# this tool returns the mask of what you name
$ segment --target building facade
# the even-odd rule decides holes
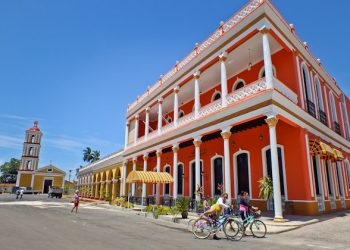
[[[312,215],[350,208],[350,169],[349,160],[350,146],[349,115],[350,101],[323,66],[320,59],[315,58],[307,46],[296,34],[294,26],[286,21],[269,0],[252,0],[227,21],[222,23],[204,42],[197,44],[191,52],[128,107],[126,124],[124,162],[121,170],[121,196],[126,195],[125,181],[127,173],[141,167],[144,171],[171,172],[175,181],[173,185],[142,186],[141,197],[169,197],[175,199],[185,196],[200,201],[200,189],[205,196],[218,196],[222,190],[228,193],[230,199],[236,199],[241,191],[249,191],[251,202],[264,210],[274,210],[276,220],[283,219],[283,213]],[[272,177],[274,189],[274,204],[259,197],[259,180],[267,176]],[[138,196],[138,187],[132,186],[132,195]],[[93,178],[104,180],[104,174]]]
[[[36,193],[48,193],[50,187],[54,186],[57,187],[64,187],[64,180],[66,173],[58,168],[50,164],[50,165],[40,168],[38,168],[40,155],[41,141],[43,135],[38,126],[38,122],[35,120],[33,127],[27,130],[25,134],[25,138],[23,148],[21,163],[17,178],[16,187],[29,187]]]
[[[124,187],[121,183],[121,175],[123,158],[122,155],[122,151],[118,151],[86,166],[79,170],[78,177],[78,181],[77,185],[80,191],[82,197],[86,198],[90,198],[102,200],[111,198],[120,197],[122,193],[124,193],[123,189]]]

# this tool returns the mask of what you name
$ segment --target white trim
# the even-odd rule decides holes
[[[317,97],[318,98],[316,98],[319,110],[323,111],[324,113],[325,111],[324,104],[323,102],[322,89],[320,81],[318,75],[315,75],[314,77],[315,89],[315,93]]]
[[[307,156],[308,166],[309,177],[310,193],[312,198],[313,196],[316,200],[317,196],[316,198],[314,194],[313,177],[313,171],[311,169],[311,159],[310,155],[309,140],[308,134],[305,134],[305,143]]]
[[[52,180],[52,186],[54,186],[54,177],[45,177],[43,178],[42,187],[42,192],[44,195],[44,191],[45,185],[44,187],[45,180]]]
[[[252,199],[252,195],[251,180],[251,175],[250,156],[250,151],[240,149],[233,154],[234,170],[234,190],[235,192],[233,198],[234,196],[236,200],[238,197],[238,191],[239,193],[238,186],[238,181],[237,156],[241,154],[246,153],[248,156],[248,171],[249,189],[249,195],[250,199]]]
[[[210,158],[211,166],[211,197],[214,197],[215,195],[215,191],[216,187],[214,186],[215,182],[214,173],[214,161],[219,158],[223,159],[222,160],[222,184],[224,188],[224,173],[225,175],[224,168],[224,156],[217,154]]]
[[[299,91],[301,106],[303,110],[305,110],[304,97],[302,82],[301,78],[300,65],[299,57],[297,56],[295,56],[296,63],[297,69],[298,78],[299,86]]]
[[[170,196],[170,184],[163,184],[163,196]],[[163,171],[164,172],[166,172],[166,169],[169,168],[169,172],[167,173],[171,174],[171,165],[167,164],[165,166],[164,164]],[[169,185],[169,193],[167,194],[165,194],[165,186],[168,185]]]
[[[313,98],[311,85],[310,78],[310,73],[306,64],[303,60],[301,63],[301,71],[302,81],[304,89],[306,100],[312,101],[313,103]],[[305,83],[304,78],[304,73],[306,73],[305,77],[306,81]],[[304,88],[306,87],[307,89]]]
[[[277,144],[277,151],[279,147],[281,149],[282,163],[283,178],[284,184],[283,182],[284,190],[285,195],[284,193],[285,200],[288,200],[288,194],[287,183],[286,174],[285,163],[284,150],[284,146],[280,144]],[[270,145],[267,145],[261,149],[262,154],[263,168],[263,176],[266,177],[267,177],[268,172],[267,170],[267,166],[266,151],[270,149]],[[272,179],[272,176],[271,177]],[[282,194],[281,195],[282,197]]]
[[[181,194],[179,193],[177,193],[178,198],[179,197],[183,197],[184,195],[184,182],[185,170],[184,172],[185,168],[185,164],[182,162],[178,162],[177,167],[180,165],[182,165],[182,190]],[[179,175],[179,170],[178,172],[178,177]]]
[[[192,163],[194,168],[195,168],[195,160],[193,160],[189,162],[189,178],[190,176],[189,181],[189,196],[191,200],[192,196],[192,195],[195,191],[196,190],[192,190]],[[204,191],[204,177],[201,172],[200,175],[201,178],[203,191]],[[203,159],[200,159],[201,165],[202,163],[202,168],[199,169],[203,171],[204,171],[204,163]]]
[[[262,76],[265,68],[264,64],[260,69],[259,71],[258,78],[259,79],[264,77]],[[277,77],[277,73],[276,68],[273,64],[272,66],[273,71],[273,75],[276,79]]]
[[[346,137],[345,125],[343,115],[342,106],[342,102],[339,102],[340,114],[340,116],[342,124],[342,129],[341,129],[343,133],[341,134],[344,135],[345,139],[347,136]]]
[[[220,98],[216,99],[217,100],[221,99],[222,97],[222,93],[220,91],[216,90],[215,90],[211,98],[211,102],[212,102],[216,101],[214,99],[217,94],[220,94]]]
[[[325,98],[327,100],[325,100],[327,115],[328,123],[328,127],[332,128],[331,127],[331,116],[329,108],[329,104],[330,105],[328,101],[328,96],[326,88],[326,86],[324,86],[324,90]]]
[[[338,124],[338,120],[336,106],[334,96],[332,92],[333,91],[329,91],[330,104],[331,106],[332,116],[333,122],[337,122]],[[330,127],[334,127],[332,126],[330,125]]]
[[[243,86],[246,86],[246,82],[242,79],[241,78],[237,78],[232,87],[232,92],[236,91],[237,89],[236,88],[239,82],[241,82],[245,85]]]

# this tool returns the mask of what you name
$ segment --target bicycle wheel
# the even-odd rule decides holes
[[[195,222],[197,219],[190,219],[188,223],[188,231],[191,232],[192,232],[193,226]]]
[[[250,229],[254,237],[259,238],[264,238],[267,232],[267,229],[265,224],[260,220],[255,220],[251,223],[250,228]]]
[[[240,222],[231,218],[225,222],[223,226],[223,230],[227,238],[231,240],[236,240],[238,241],[244,236],[243,227]]]
[[[209,237],[212,231],[212,224],[210,221],[210,220],[203,218],[198,218],[194,223],[192,229],[193,234],[198,238],[201,239],[205,239]]]

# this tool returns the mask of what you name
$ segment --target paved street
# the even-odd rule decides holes
[[[293,231],[277,235],[271,235],[264,239],[255,239],[251,237],[247,237],[238,242],[233,242],[223,239],[218,241],[212,240],[196,240],[192,234],[184,230],[171,228],[171,224],[157,225],[158,221],[151,219],[133,215],[113,209],[109,209],[89,204],[82,204],[77,215],[70,212],[71,204],[66,200],[49,199],[43,196],[24,196],[23,201],[17,201],[12,197],[0,195],[0,207],[1,225],[0,230],[1,250],[33,249],[37,250],[46,249],[136,249],[227,249],[235,248],[260,249],[350,249],[350,214],[339,217],[312,225]]]

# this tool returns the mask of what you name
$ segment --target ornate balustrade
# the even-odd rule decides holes
[[[176,64],[174,68],[173,68],[167,73],[163,77],[147,90],[144,94],[140,96],[128,107],[128,112],[134,108],[148,96],[161,86],[163,84],[172,79],[175,74],[187,65],[198,56],[208,49],[212,45],[226,33],[234,27],[241,21],[259,7],[263,2],[262,0],[251,0],[248,4],[231,17],[229,20],[224,23],[211,35],[204,41],[200,44],[196,46],[194,50],[188,54],[185,58]]]
[[[235,91],[227,96],[227,102],[230,104],[244,99],[249,96],[253,95],[256,93],[263,91],[267,89],[267,85],[264,77],[255,82],[247,85],[246,86]]]

